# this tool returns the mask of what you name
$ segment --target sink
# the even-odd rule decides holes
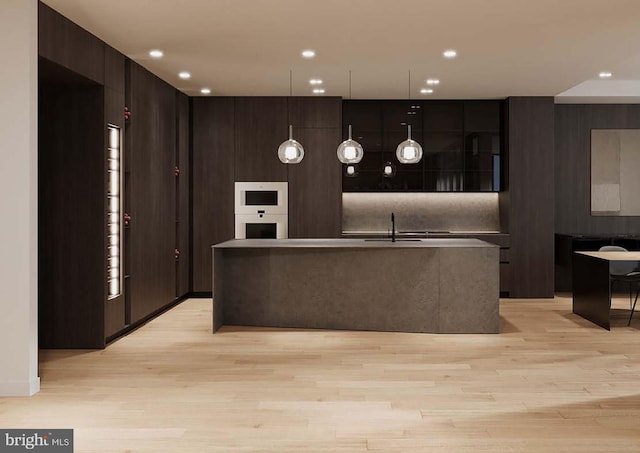
[[[380,238],[376,239],[364,239],[364,241],[383,242],[392,242],[392,238]],[[398,239],[397,237],[396,242],[421,242],[421,239]]]

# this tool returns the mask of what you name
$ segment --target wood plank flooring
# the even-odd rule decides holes
[[[4,428],[75,428],[76,452],[472,452],[640,452],[640,315],[626,328],[628,301],[621,297],[615,304],[620,309],[610,333],[571,313],[571,298],[558,296],[553,300],[501,300],[501,335],[446,335],[224,327],[216,336],[211,334],[211,299],[190,299],[102,351],[41,351],[42,391],[32,398],[0,398],[0,426]]]

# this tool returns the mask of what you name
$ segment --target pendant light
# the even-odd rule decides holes
[[[408,138],[397,146],[396,152],[396,156],[399,162],[405,164],[413,164],[418,163],[422,159],[423,151],[421,145],[416,141],[411,139],[411,125],[408,123]],[[409,73],[408,86],[409,84],[408,96],[410,101],[411,95],[411,70]]]
[[[288,164],[296,164],[301,162],[304,156],[304,149],[302,145],[297,141],[293,137],[292,133],[293,129],[292,125],[289,125],[289,139],[284,142],[279,146],[278,151],[278,156],[281,162]]]
[[[293,139],[293,126],[289,124],[289,139],[283,142],[278,149],[278,157],[280,161],[286,164],[296,164],[301,162],[304,157],[304,148],[299,142]],[[292,70],[290,70],[290,96],[292,96]]]
[[[388,161],[383,164],[382,170],[382,174],[384,178],[390,178],[395,177],[396,173],[396,166],[390,161]]]
[[[338,146],[337,151],[338,160],[344,164],[353,164],[358,163],[362,160],[364,151],[362,146],[356,141],[352,139],[352,127],[350,124],[348,127],[348,139],[344,141]]]
[[[420,162],[423,152],[421,145],[417,142],[411,139],[411,125],[408,125],[408,138],[404,141],[399,144],[396,150],[396,156],[399,162],[405,164],[414,164]]]
[[[345,176],[350,177],[356,177],[359,173],[357,164],[348,164],[344,166],[344,168]]]
[[[337,156],[340,162],[344,164],[354,164],[358,163],[362,160],[364,151],[360,143],[352,139],[352,126],[348,125],[348,139],[342,142],[337,149]],[[349,71],[349,99],[351,99],[351,71]],[[347,172],[348,177],[350,176]]]

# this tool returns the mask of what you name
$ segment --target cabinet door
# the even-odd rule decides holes
[[[177,93],[176,103],[177,111],[177,152],[176,156],[179,173],[177,177],[176,216],[177,235],[176,240],[176,246],[180,253],[177,263],[176,285],[177,291],[175,296],[180,297],[191,291],[190,276],[190,264],[191,260],[190,251],[190,216],[189,201],[190,197],[189,190],[190,174],[189,141],[189,97],[181,93]]]
[[[411,125],[413,132],[422,130],[423,124],[423,118],[422,103],[418,101],[384,101],[382,105],[382,127],[385,132],[394,131],[404,131],[404,139],[406,139],[408,125]]]
[[[234,97],[197,97],[192,99],[192,114],[193,166],[192,170],[193,186],[193,243],[192,256],[193,292],[212,292],[212,259],[211,246],[234,238]]]
[[[342,228],[341,220],[342,204],[342,185],[341,164],[337,158],[336,149],[343,138],[341,134],[342,103],[339,97],[300,97],[289,99],[289,123],[294,125],[294,135],[304,146],[305,156],[301,163],[288,167],[289,194],[289,237],[294,238],[325,238],[340,237]]]
[[[358,166],[358,173],[355,177],[343,176],[343,190],[347,192],[368,191],[390,191],[394,192],[423,191],[431,192],[436,191],[496,191],[501,189],[501,148],[500,135],[502,119],[502,101],[413,101],[386,100],[382,101],[345,101],[343,105],[343,134],[346,135],[347,125],[352,124],[354,138],[363,145],[365,152],[363,160]],[[420,163],[408,165],[398,163],[395,154],[396,146],[407,138],[407,125],[412,125],[412,138],[422,144],[424,155]],[[390,178],[383,178],[381,172],[382,166],[388,160],[396,166],[396,175]]]
[[[287,97],[237,97],[235,101],[235,181],[287,181],[287,166],[278,159],[277,151],[280,144],[288,139],[288,124]],[[233,153],[233,149],[229,149],[228,153]]]
[[[341,128],[342,104],[341,97],[292,97],[288,98],[288,124],[292,124],[296,128]]]
[[[130,280],[131,322],[138,321],[172,302],[175,297],[175,260],[174,256],[175,240],[175,181],[174,171],[176,135],[175,102],[175,90],[137,64],[131,63],[130,81],[132,118],[128,128],[129,146],[126,152],[130,153],[130,206],[132,219],[129,228]]]
[[[501,101],[464,101],[464,173],[465,191],[476,192],[500,191],[501,186],[500,176],[501,172],[501,142],[500,138],[501,122]]]
[[[345,126],[352,125],[354,136],[362,133],[362,131],[382,131],[382,101],[363,100],[365,101],[357,100],[359,101],[345,101],[343,104],[343,123]]]
[[[487,131],[498,132],[500,129],[500,111],[501,101],[489,101],[480,100],[476,101],[464,101],[464,126],[465,132],[472,132]]]
[[[463,122],[464,118],[463,113],[464,101],[426,101],[422,103],[423,115],[423,130],[428,131],[447,132],[456,131],[461,132],[463,129]]]
[[[308,128],[304,129],[294,129],[295,134],[303,145],[305,149],[305,156],[302,162],[289,168],[289,237],[294,238],[331,238],[340,237],[342,228],[341,210],[342,211],[341,165],[336,156],[336,148],[340,138],[340,128]]]

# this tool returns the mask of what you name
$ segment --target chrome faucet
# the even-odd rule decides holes
[[[392,229],[391,236],[392,242],[396,242],[395,231],[395,217],[393,212],[392,211],[391,216]]]

